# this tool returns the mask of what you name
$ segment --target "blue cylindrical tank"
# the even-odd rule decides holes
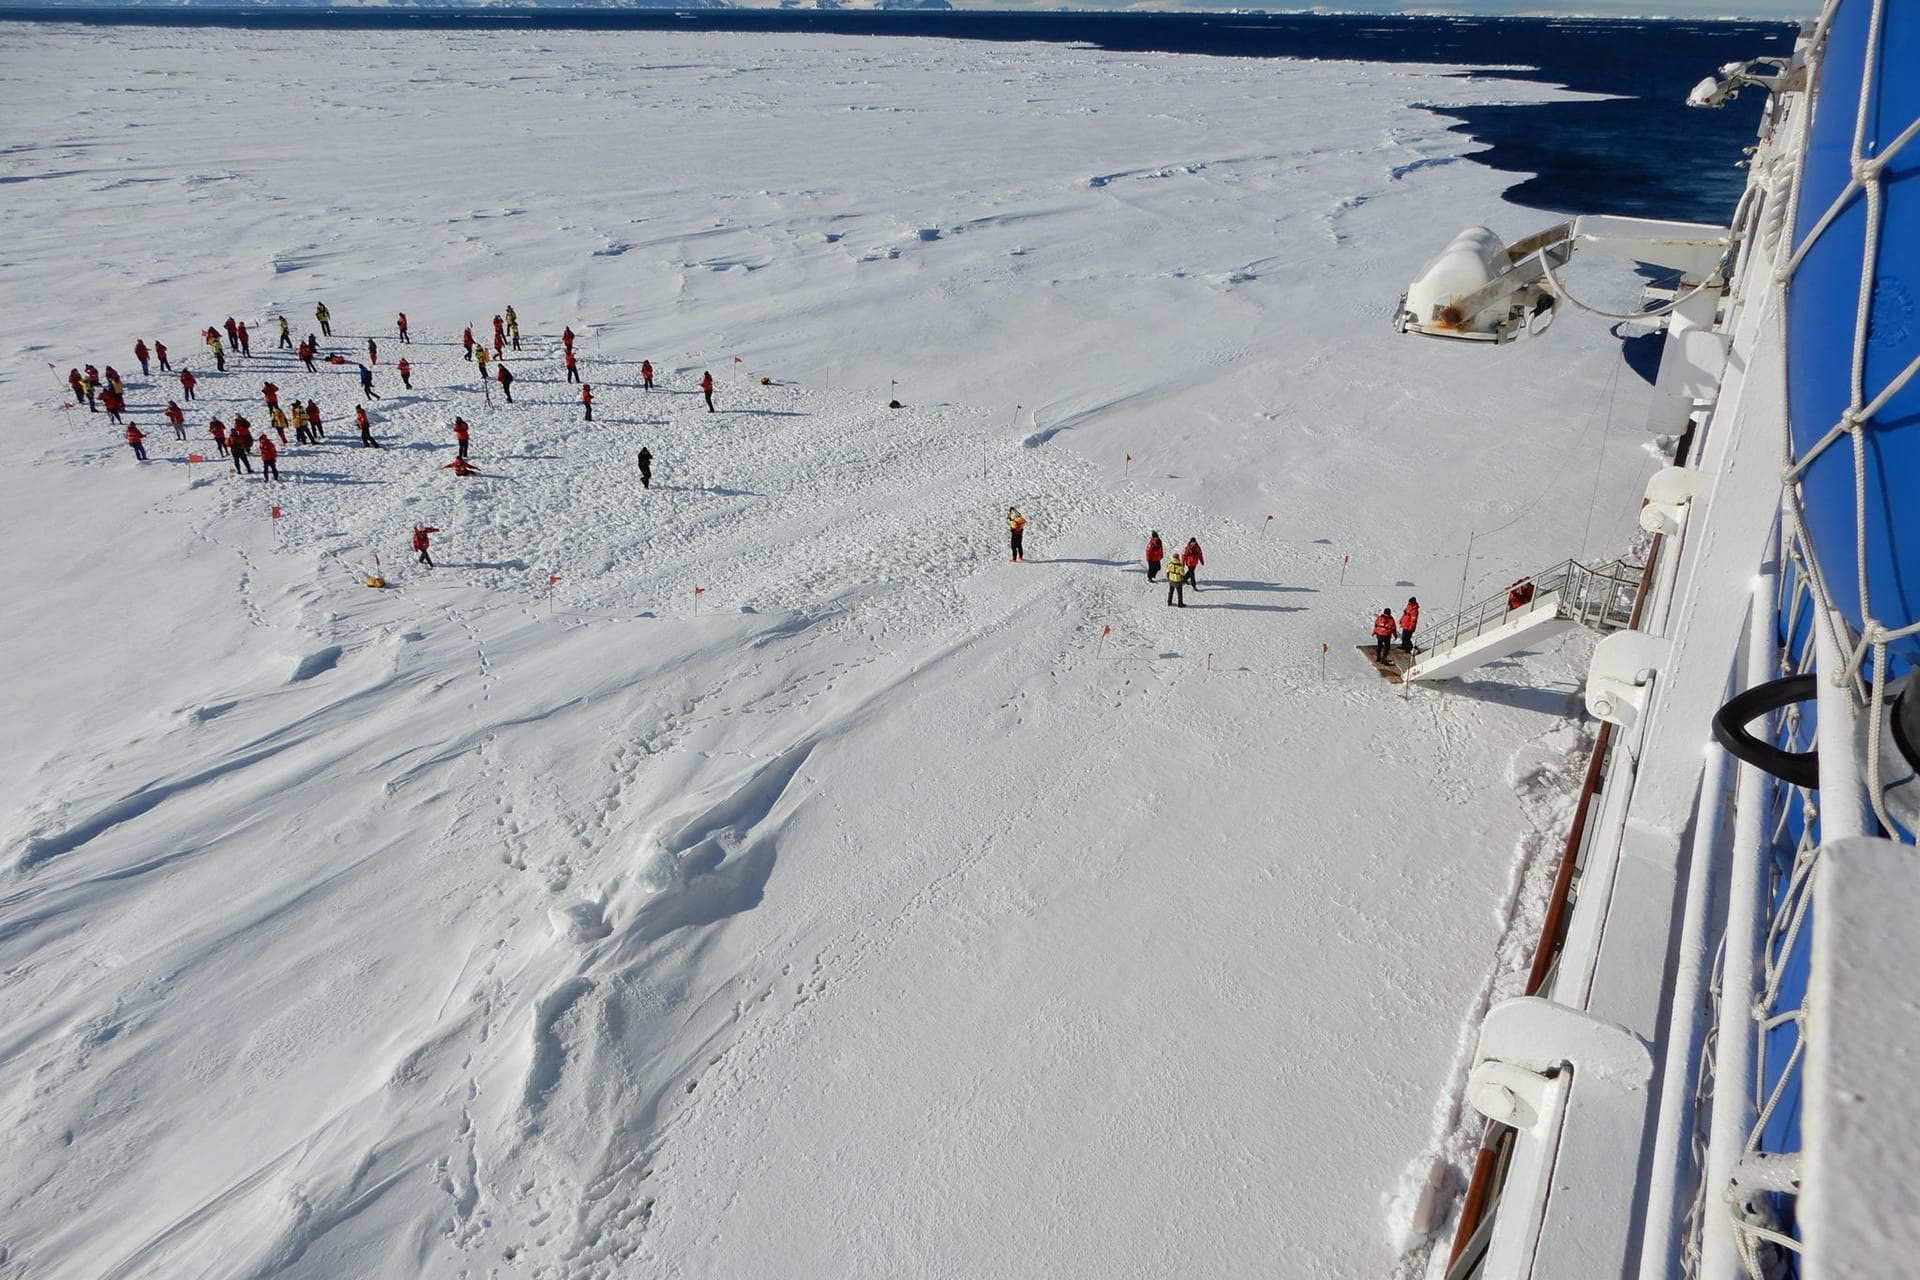
[[[1795,244],[1800,245],[1849,182],[1857,115],[1866,85],[1865,157],[1880,155],[1920,114],[1920,6],[1896,1],[1884,7],[1882,28],[1870,42],[1870,0],[1842,0],[1834,18],[1816,83],[1810,141],[1795,220]],[[1867,227],[1867,200],[1857,192],[1804,258],[1788,287],[1788,358],[1791,431],[1797,458],[1837,424],[1851,400],[1851,372]],[[1874,619],[1893,629],[1920,621],[1920,377],[1914,379],[1869,421],[1866,437],[1865,556],[1868,599]],[[1902,147],[1883,173],[1885,200],[1869,307],[1863,401],[1868,403],[1920,354],[1920,137]],[[1803,474],[1802,493],[1808,527],[1834,602],[1858,628],[1864,616],[1859,585],[1853,448],[1842,440],[1826,450]],[[1893,645],[1890,676],[1920,665],[1920,636],[1910,636]]]

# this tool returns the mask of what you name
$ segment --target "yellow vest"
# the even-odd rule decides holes
[[[1175,560],[1167,564],[1166,571],[1167,580],[1171,584],[1177,584],[1183,582],[1186,575],[1186,571],[1180,561]]]

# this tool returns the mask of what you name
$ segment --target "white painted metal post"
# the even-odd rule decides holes
[[[1756,989],[1755,975],[1770,913],[1768,908],[1766,775],[1752,764],[1740,763],[1727,908],[1712,1112],[1705,1166],[1700,1280],[1735,1280],[1740,1274],[1731,1214],[1725,1195],[1756,1118],[1754,1077],[1757,1028],[1750,1008]],[[1770,678],[1775,669],[1773,618],[1778,567],[1771,565],[1755,580],[1741,683],[1745,688]],[[1760,736],[1770,736],[1772,716],[1767,716]]]

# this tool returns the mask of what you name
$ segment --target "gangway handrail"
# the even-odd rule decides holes
[[[1571,558],[1521,580],[1532,585],[1532,593],[1524,604],[1513,606],[1509,588],[1484,598],[1437,622],[1427,633],[1434,639],[1419,650],[1427,661],[1493,630],[1546,611],[1599,630],[1618,630],[1628,625],[1644,568],[1621,559],[1592,567]]]

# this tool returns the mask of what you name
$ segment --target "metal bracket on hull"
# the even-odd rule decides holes
[[[1652,691],[1653,677],[1666,662],[1670,646],[1669,640],[1637,631],[1621,631],[1604,638],[1596,648],[1590,666],[1585,695],[1586,709],[1596,717],[1630,730],[1644,716]]]

